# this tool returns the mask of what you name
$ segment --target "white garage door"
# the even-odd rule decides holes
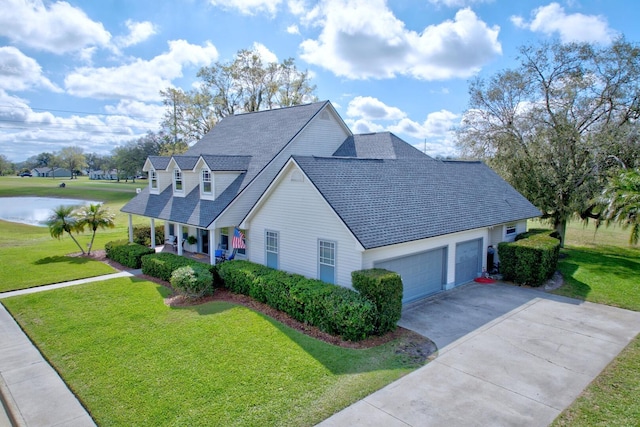
[[[410,255],[395,259],[377,262],[373,265],[377,268],[383,268],[397,273],[401,276],[403,284],[403,304],[411,301],[433,294],[442,290],[443,286],[446,282],[446,248],[440,248],[434,250]]]
[[[476,278],[481,271],[482,267],[482,244],[483,238],[459,243],[456,246],[456,268],[455,285],[468,282]]]

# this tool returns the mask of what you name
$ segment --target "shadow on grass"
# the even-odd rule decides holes
[[[77,265],[85,264],[94,260],[88,258],[80,257],[58,256],[50,256],[52,257],[47,257],[39,259],[34,262],[35,265],[43,265],[55,263],[65,263]]]
[[[174,309],[193,311],[203,316],[218,314],[239,307],[252,311],[268,322],[293,343],[302,349],[334,374],[338,375],[345,374],[356,374],[384,370],[416,368],[424,364],[412,363],[409,358],[402,355],[399,349],[400,343],[393,341],[373,348],[361,349],[343,348],[323,341],[298,331],[265,314],[243,305],[224,301],[214,301],[194,306],[174,307]],[[160,286],[158,291],[163,294],[167,288]]]

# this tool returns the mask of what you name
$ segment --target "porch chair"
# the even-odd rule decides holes
[[[174,250],[177,250],[177,236],[173,235],[170,235],[168,239],[165,240],[165,244],[167,244],[171,245]]]

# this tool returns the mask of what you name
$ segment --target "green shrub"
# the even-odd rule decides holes
[[[204,264],[192,265],[180,267],[172,272],[170,282],[176,292],[190,299],[197,299],[213,293],[213,278],[210,269]]]
[[[146,246],[151,246],[151,226],[135,226],[133,230],[133,242]],[[163,243],[165,239],[164,236],[164,226],[160,225],[155,227],[156,245],[159,245]]]
[[[114,248],[121,246],[124,246],[129,244],[128,240],[124,239],[120,240],[112,241],[106,243],[105,246],[105,254],[107,258],[111,259],[111,254]]]
[[[220,264],[217,270],[226,287],[231,291],[248,295],[292,316],[299,321],[315,326],[328,333],[341,336],[345,339],[353,341],[364,339],[374,333],[377,310],[375,304],[354,290],[288,273],[250,262],[237,260]]]
[[[142,257],[142,272],[147,275],[169,282],[174,271],[181,267],[198,265],[196,266],[203,266],[213,273],[213,266],[194,260],[170,253],[153,253],[153,254]]]
[[[137,269],[141,267],[142,257],[149,254],[154,254],[155,250],[142,245],[125,241],[113,241],[115,242],[110,242],[105,245],[105,252],[107,257],[120,264],[127,267]]]
[[[397,273],[382,269],[370,269],[352,272],[352,286],[376,306],[378,315],[375,321],[375,329],[377,334],[381,335],[385,333],[396,329],[397,323],[400,320],[402,308],[403,287],[401,278]]]
[[[553,275],[557,268],[560,245],[560,241],[550,235],[550,231],[542,232],[537,229],[518,236],[515,242],[503,242],[498,245],[498,251],[500,259],[500,269],[504,279],[531,286],[540,286]]]

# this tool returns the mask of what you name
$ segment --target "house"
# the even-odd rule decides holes
[[[176,249],[208,254],[211,264],[215,262],[214,249],[230,250],[231,237],[236,227],[243,231],[246,248],[238,250],[237,257],[344,286],[351,286],[351,271],[375,267],[385,268],[400,273],[404,287],[404,303],[471,281],[486,268],[487,248],[526,230],[526,220],[541,215],[534,206],[482,162],[441,161],[431,158],[389,132],[353,135],[330,103],[326,101],[293,107],[237,115],[225,118],[183,155],[148,158],[143,169],[149,176],[149,185],[121,209],[129,215],[131,240],[132,214],[148,217],[153,228],[155,220],[165,220],[165,236],[177,236],[185,242]],[[197,237],[193,245],[186,243],[187,236]]]
[[[31,170],[32,176],[37,177],[71,177],[71,172],[67,169],[62,168],[58,167],[39,167]]]
[[[88,173],[89,177],[89,179],[94,180],[115,180],[118,178],[117,175],[117,171],[113,169],[111,170],[95,170],[91,171]]]

